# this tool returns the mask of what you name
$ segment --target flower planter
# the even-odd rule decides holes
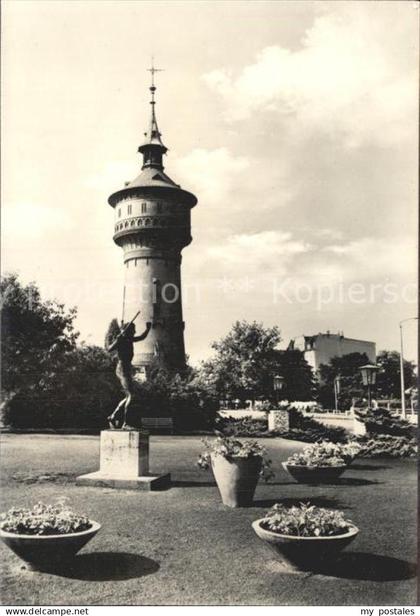
[[[348,455],[342,454],[342,458],[343,458],[347,466],[350,466],[356,458],[357,457],[357,453],[356,455]]]
[[[344,464],[339,466],[319,466],[297,465],[293,465],[283,462],[282,465],[285,470],[299,483],[317,484],[335,482],[346,469],[348,465]]]
[[[334,560],[341,551],[354,540],[360,530],[352,524],[346,533],[340,535],[311,537],[301,537],[289,535],[282,535],[263,528],[265,518],[254,521],[252,524],[254,530],[258,537],[266,543],[275,553],[277,557],[289,571],[315,571],[321,569],[323,565]]]
[[[227,459],[220,455],[211,454],[211,461],[212,470],[224,504],[230,507],[240,507],[250,505],[252,502],[262,466],[262,460],[261,456],[252,456],[248,458],[238,457],[234,457]]]
[[[30,568],[42,570],[52,565],[58,565],[71,559],[88,541],[94,537],[101,527],[99,523],[91,520],[91,526],[89,529],[79,532],[65,534],[47,535],[29,535],[12,533],[0,530],[0,539],[18,556],[23,560],[27,562]]]

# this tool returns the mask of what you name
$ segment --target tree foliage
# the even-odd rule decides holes
[[[16,275],[7,275],[1,281],[2,305],[2,367],[3,419],[7,425],[19,428],[96,428],[106,425],[106,417],[120,395],[118,382],[114,374],[114,364],[109,354],[99,347],[83,345],[77,346],[78,333],[74,330],[75,309],[66,310],[62,304],[54,301],[43,301],[36,284],[22,285]]]
[[[42,301],[39,290],[35,284],[31,283],[25,286],[20,283],[16,275],[10,274],[0,280],[0,289],[2,301],[1,344],[2,370],[2,390],[7,400],[20,392],[34,393],[40,388],[47,387],[54,381],[57,371],[57,365],[64,354],[75,348],[78,333],[74,329],[75,309],[66,311],[64,305],[54,301]]]
[[[280,398],[291,401],[309,401],[314,400],[317,395],[317,387],[311,366],[307,362],[304,357],[304,353],[299,350],[289,350],[285,351],[277,352],[275,371],[284,377],[284,386],[280,393]]]
[[[129,412],[128,423],[135,426],[141,426],[141,417],[172,417],[175,429],[180,432],[212,429],[214,424],[218,407],[218,400],[214,390],[198,371],[187,365],[181,372],[169,370],[163,367],[157,362],[150,368],[147,380],[136,384],[136,391],[133,404]]]
[[[338,405],[340,409],[346,409],[350,408],[353,399],[362,399],[366,394],[362,381],[360,367],[365,364],[370,363],[369,359],[365,353],[352,353],[341,356],[332,358],[329,364],[322,364],[319,371],[321,383],[319,391],[319,397],[320,401],[325,408],[334,408],[335,403],[334,394],[334,381],[335,377],[340,376],[340,391]]]
[[[377,361],[377,365],[381,368],[377,375],[376,394],[378,398],[388,399],[401,398],[400,371],[400,352],[383,350],[378,354]],[[416,378],[414,366],[413,362],[404,360],[404,366],[405,388],[407,389],[411,387],[415,384]]]
[[[202,377],[210,384],[221,398],[237,398],[241,400],[260,398],[273,399],[273,377],[278,374],[285,377],[285,389],[281,393],[281,397],[295,400],[312,399],[315,386],[311,369],[300,351],[278,351],[276,347],[281,340],[278,327],[265,328],[261,323],[254,322],[237,321],[227,335],[219,341],[213,343],[212,347],[216,352],[213,358],[203,363],[201,370]]]
[[[339,357],[334,357],[329,364],[320,366],[321,385],[320,390],[320,400],[325,407],[334,408],[334,380],[337,375],[341,377],[340,384],[339,409],[350,409],[352,399],[362,399],[366,397],[366,389],[363,385],[360,367],[370,362],[366,354],[352,353]],[[385,399],[400,398],[400,354],[395,351],[383,351],[378,354],[376,363],[379,367],[376,378],[376,385],[372,388],[372,392],[375,397]],[[415,384],[415,371],[413,362],[404,360],[404,370],[406,389]]]

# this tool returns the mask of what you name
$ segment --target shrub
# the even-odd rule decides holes
[[[66,503],[67,498],[60,498],[55,503],[47,505],[40,502],[30,509],[11,508],[8,512],[2,514],[0,526],[1,530],[12,533],[30,535],[48,535],[67,534],[84,531],[92,527],[88,517],[74,513]]]
[[[408,438],[414,438],[416,435],[416,429],[413,425],[397,416],[392,414],[387,409],[381,408],[376,409],[368,409],[358,410],[357,413],[358,419],[365,424],[367,433],[371,435],[383,434],[387,434],[395,436],[404,436]]]
[[[140,426],[142,417],[173,417],[174,427],[177,432],[204,431],[213,430],[218,408],[218,400],[212,391],[193,369],[187,367],[181,374],[167,370],[156,365],[151,370],[148,380],[136,384],[136,392],[128,416],[128,424],[135,426]]]
[[[283,535],[303,537],[314,537],[333,536],[345,534],[354,526],[352,522],[344,518],[343,512],[314,506],[309,503],[300,503],[300,507],[296,506],[287,507],[281,504],[277,503],[268,511],[262,525],[267,530]]]
[[[67,429],[76,428],[97,430],[106,425],[106,417],[122,397],[113,362],[108,353],[99,347],[82,345],[61,353],[55,358],[54,370],[49,373],[47,379],[40,375],[37,387],[26,389],[22,388],[9,399],[3,410],[3,420],[6,425],[19,429]]]
[[[270,437],[281,436],[289,439],[312,443],[323,441],[339,442],[343,443],[348,441],[349,434],[342,428],[326,426],[291,407],[289,413],[290,427],[288,431],[280,433],[274,432],[268,432],[268,419],[254,419],[250,417],[240,418],[217,418],[216,423],[217,429],[226,435],[240,437]]]
[[[217,430],[227,436],[246,437],[251,437],[272,436],[272,434],[268,432],[268,419],[255,419],[251,417],[237,418],[231,418],[217,417],[216,424]]]
[[[330,441],[336,443],[342,443],[347,442],[349,436],[347,432],[344,428],[330,426],[326,426],[306,415],[304,415],[299,411],[293,407],[289,409],[289,416],[290,428],[288,432],[281,433],[282,437],[294,440],[313,443],[323,441]]]
[[[413,438],[410,439],[402,436],[384,435],[377,435],[373,438],[368,435],[357,437],[357,442],[361,447],[360,456],[365,458],[388,457],[394,458],[405,457],[417,457],[417,440]]]
[[[197,464],[201,469],[206,470],[211,466],[211,456],[221,456],[230,461],[237,457],[248,459],[254,457],[260,457],[262,461],[261,475],[267,482],[274,474],[271,469],[271,461],[267,456],[267,450],[256,441],[241,441],[223,436],[219,436],[211,441],[207,439],[203,440],[205,447],[205,451],[198,458]]]

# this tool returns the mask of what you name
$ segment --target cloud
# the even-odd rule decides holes
[[[255,113],[271,111],[289,119],[293,115],[294,121],[306,131],[312,129],[334,134],[340,133],[348,146],[355,147],[364,142],[374,141],[387,144],[412,137],[406,117],[415,117],[417,105],[417,57],[415,49],[407,47],[408,34],[415,28],[412,11],[402,11],[398,14],[374,2],[374,11],[353,3],[327,4],[323,14],[316,18],[306,34],[299,49],[291,51],[276,44],[262,49],[253,63],[246,66],[235,76],[228,68],[215,69],[203,76],[204,81],[223,98],[227,109],[226,116],[231,122],[252,119],[258,121]],[[381,20],[377,19],[377,9],[381,12]]]
[[[322,252],[330,259],[339,265],[343,275],[350,279],[377,279],[390,278],[403,280],[407,279],[416,280],[416,260],[417,248],[414,238],[399,238],[395,237],[393,241],[385,240],[381,238],[363,238],[346,243],[328,245],[322,248]]]
[[[306,240],[304,236],[275,230],[258,233],[240,234],[232,235],[221,241],[211,244],[197,253],[193,263],[188,262],[188,270],[205,267],[203,271],[203,279],[224,278],[237,282],[248,276],[261,290],[271,291],[273,279],[280,281],[286,277],[293,284],[315,288],[320,285],[349,284],[356,281],[366,284],[388,280],[398,282],[411,282],[416,280],[416,248],[415,241],[406,241],[404,247],[401,241],[384,245],[382,238],[363,238],[338,244],[324,242],[325,238],[312,237],[312,243]]]
[[[199,197],[201,202],[206,204],[227,205],[223,202],[229,195],[230,191],[240,183],[243,172],[249,168],[250,162],[245,156],[234,156],[225,146],[213,150],[203,149],[194,149],[185,156],[174,161],[173,167],[175,168],[176,177],[182,180],[181,185],[186,186],[190,190],[194,190]]]
[[[292,238],[292,234],[288,232],[272,231],[265,231],[260,233],[235,235],[228,238],[227,243],[209,248],[209,255],[223,260],[226,267],[239,265],[242,274],[251,268],[258,271],[270,264],[277,266],[283,261],[283,265],[296,255],[306,252],[310,249],[310,245],[301,240]]]

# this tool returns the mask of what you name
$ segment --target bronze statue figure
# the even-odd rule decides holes
[[[110,352],[115,350],[117,352],[118,360],[116,371],[116,375],[120,381],[125,397],[120,401],[112,414],[107,418],[111,428],[119,428],[123,429],[128,427],[126,422],[128,409],[132,401],[135,387],[133,377],[133,368],[131,364],[134,352],[133,347],[134,343],[145,339],[150,331],[152,325],[151,322],[147,322],[145,331],[140,336],[135,336],[135,326],[132,320],[130,323],[121,326],[121,330],[115,339],[108,348]],[[122,415],[122,419],[118,421],[118,415]],[[122,421],[121,426],[117,425]]]

